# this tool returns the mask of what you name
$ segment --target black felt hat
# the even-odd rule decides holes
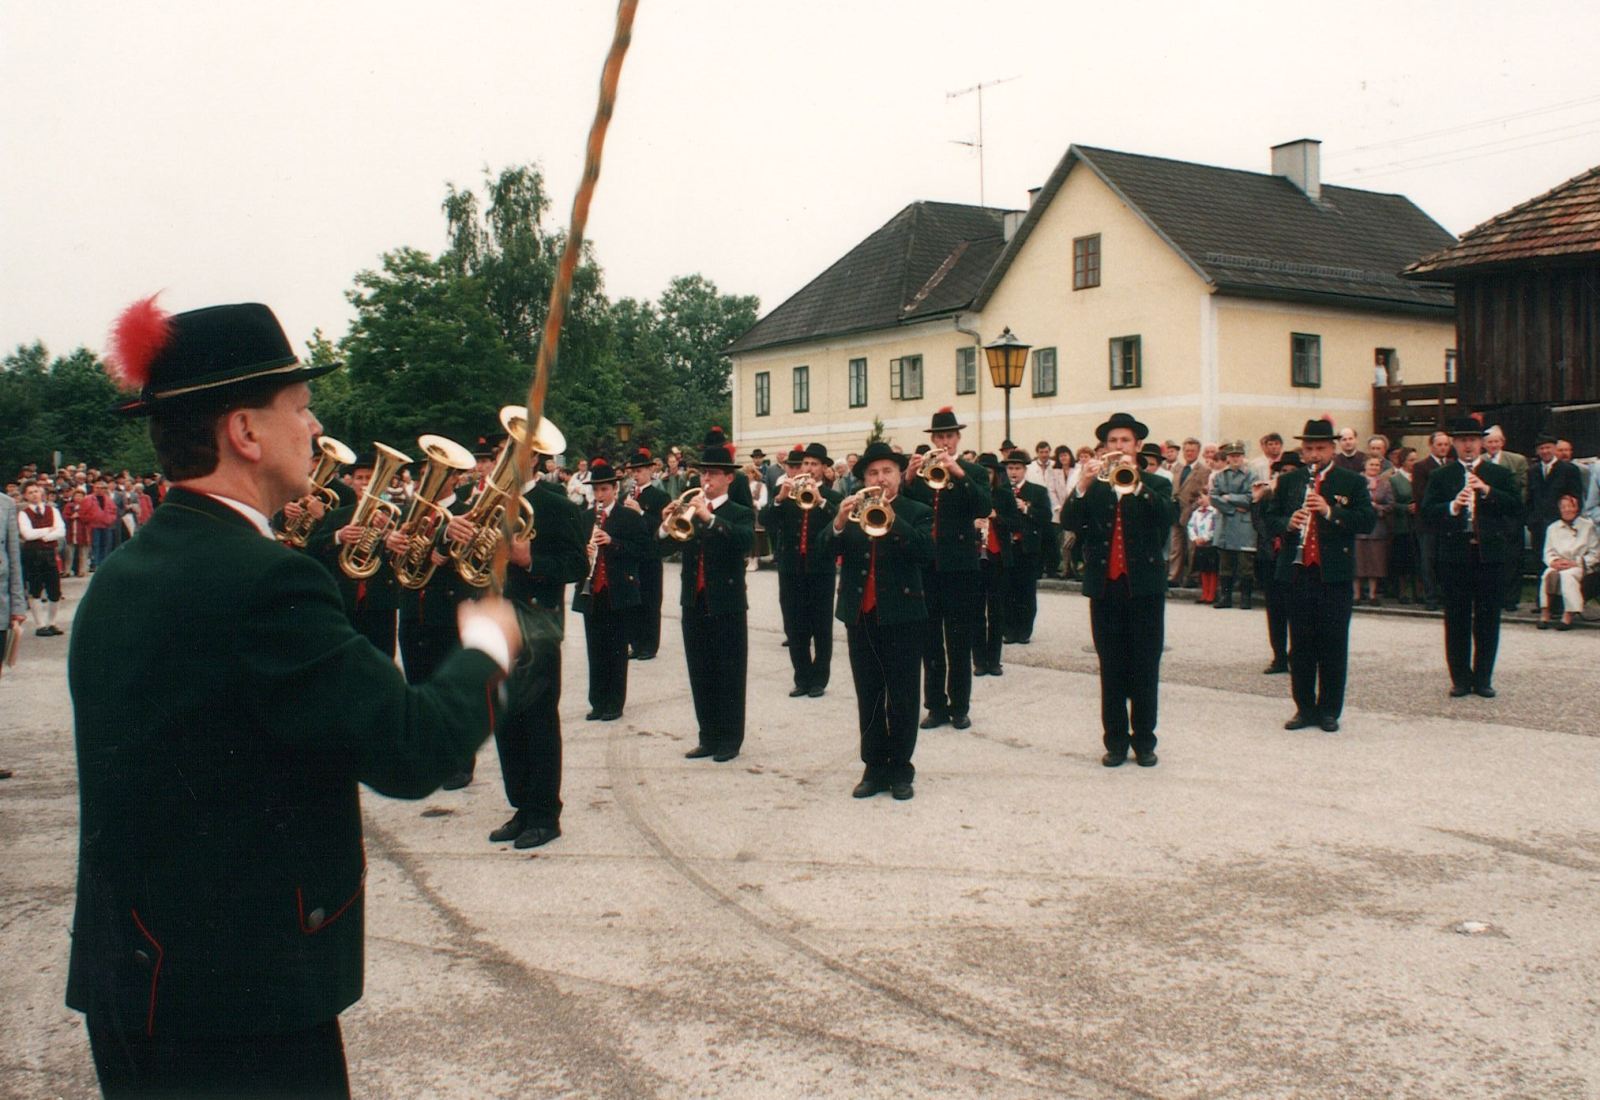
[[[1027,465],[1032,461],[1028,455],[1021,450],[1011,450],[1005,458],[1004,465]]]
[[[933,415],[930,426],[925,432],[929,433],[947,431],[959,431],[964,429],[965,425],[959,422],[957,417],[951,406],[945,406],[936,411]]]
[[[990,452],[983,452],[977,458],[977,463],[992,471],[998,471],[1001,467],[1001,463],[995,454]]]
[[[1535,442],[1535,446],[1547,444],[1555,445],[1559,442],[1557,438],[1548,432],[1540,432],[1536,438]]]
[[[151,415],[172,401],[204,402],[226,399],[230,388],[266,381],[287,385],[317,377],[340,365],[302,366],[274,314],[265,304],[251,303],[215,306],[171,315],[157,307],[153,296],[128,306],[113,326],[107,359],[109,372],[123,390],[138,391],[113,407],[116,412],[129,416]]]
[[[1271,471],[1275,473],[1292,468],[1301,468],[1305,465],[1297,450],[1285,450],[1279,458],[1271,464]]]
[[[1317,418],[1306,421],[1302,433],[1295,438],[1301,441],[1333,442],[1336,438],[1333,422],[1325,418]]]
[[[1110,419],[1096,427],[1095,432],[1097,438],[1100,443],[1105,443],[1110,431],[1121,428],[1131,429],[1136,440],[1143,440],[1148,437],[1149,431],[1147,426],[1130,415],[1124,412],[1117,412],[1112,415]]]
[[[874,462],[886,459],[894,461],[903,473],[906,468],[910,457],[895,450],[886,442],[879,440],[869,444],[853,468],[852,473],[856,478],[864,480],[867,469]]]
[[[1138,449],[1138,458],[1150,460],[1157,466],[1166,458],[1160,445],[1152,442],[1147,442]]]
[[[589,485],[615,484],[618,479],[618,472],[605,457],[594,457],[589,464]]]
[[[631,454],[623,465],[626,470],[652,467],[656,460],[652,455],[649,449],[641,446]]]
[[[789,450],[783,459],[784,466],[792,466],[799,465],[807,454],[801,444],[796,443]]]
[[[812,442],[807,445],[804,451],[804,456],[816,459],[825,465],[832,465],[833,461],[830,457],[825,446],[819,442]]]
[[[703,449],[700,459],[690,464],[702,469],[712,469],[732,471],[738,471],[741,467],[735,457],[732,448],[724,444],[707,446]]]
[[[1481,422],[1470,416],[1449,418],[1444,429],[1451,437],[1468,436],[1482,437],[1486,430]]]

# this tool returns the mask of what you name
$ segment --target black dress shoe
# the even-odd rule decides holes
[[[1318,719],[1314,716],[1297,711],[1284,725],[1284,730],[1296,730],[1309,727],[1318,724]]]
[[[713,756],[715,750],[705,745],[697,745],[696,747],[688,751],[684,754],[686,759],[698,759]]]
[[[517,849],[527,849],[542,846],[561,836],[560,827],[540,826],[531,826],[518,835],[513,842],[513,847]]]
[[[919,724],[920,729],[927,730],[941,727],[949,722],[949,716],[940,712],[930,712]]]
[[[1322,731],[1332,733],[1338,731],[1340,727],[1338,718],[1324,716],[1319,719],[1319,724]]]
[[[736,758],[740,753],[736,750],[732,751],[719,751],[712,756],[713,762],[722,763],[728,762]]]
[[[1287,673],[1289,670],[1287,662],[1272,661],[1263,671],[1263,674],[1271,675]]]
[[[1014,644],[1023,645],[1027,645],[1031,644],[1031,636],[1029,637],[1021,637],[1014,639]]]
[[[1537,629],[1543,631],[1551,629],[1551,624],[1550,620],[1540,620],[1537,624]]]
[[[440,785],[442,790],[456,790],[464,788],[471,783],[473,776],[473,771],[464,771],[453,774]]]
[[[1476,686],[1472,689],[1474,693],[1483,698],[1490,699],[1496,697],[1497,692],[1492,686],[1486,685]]]
[[[995,676],[1001,676],[1004,674],[1003,665],[997,665],[999,664],[990,667],[990,675]]]
[[[956,729],[963,730],[971,727],[971,718],[967,715],[961,715],[953,716],[950,720],[951,725]]]
[[[601,721],[607,722],[619,720],[622,716],[622,712],[620,709],[607,711],[600,714],[599,719]]]
[[[985,665],[974,665],[973,670],[974,677],[989,675],[989,668]]]
[[[858,799],[868,798],[889,789],[889,784],[875,777],[866,776],[852,789],[852,797]]]
[[[1449,691],[1449,697],[1456,698],[1463,697],[1471,693],[1473,689],[1469,686],[1460,684],[1453,684]]]
[[[1106,752],[1102,757],[1101,762],[1104,767],[1111,768],[1119,767],[1125,763],[1127,759],[1127,753],[1125,749],[1122,753],[1118,753]]]
[[[657,654],[653,651],[634,655],[636,656],[632,659],[640,661],[648,661],[653,659]]]
[[[808,696],[812,698],[819,698],[824,696],[827,688],[819,686],[810,689],[807,693]]]
[[[914,798],[914,789],[911,781],[901,781],[893,783],[890,787],[890,791],[893,799],[902,801]]]
[[[603,712],[597,708],[596,709],[592,709],[586,713],[585,718],[586,721],[596,721],[601,719]]]
[[[1153,751],[1146,752],[1135,752],[1135,758],[1136,764],[1140,767],[1152,767],[1157,765],[1158,761],[1158,755]]]
[[[523,814],[519,811],[512,816],[508,821],[487,835],[491,842],[500,843],[514,840],[522,834],[525,828]]]
[[[790,698],[796,698],[808,695],[808,689],[804,687],[796,686],[788,694]]]
[[[35,637],[50,637],[50,627],[41,626],[35,630]]]
[[[1555,629],[1559,631],[1569,631],[1574,628],[1572,621],[1562,620],[1555,625]]]

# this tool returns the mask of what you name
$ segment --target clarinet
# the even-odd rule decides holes
[[[1466,506],[1466,516],[1471,543],[1476,544],[1480,542],[1480,530],[1476,502],[1478,496],[1477,492],[1473,490]],[[1464,487],[1468,487],[1470,478],[1474,476],[1474,472],[1477,465],[1481,460],[1481,456],[1465,466]]]
[[[1308,466],[1308,476],[1305,494],[1299,510],[1305,510],[1306,502],[1314,492],[1320,492],[1320,483],[1321,473],[1315,464]],[[1303,565],[1304,546],[1309,525],[1315,522],[1315,516],[1307,515],[1306,526],[1301,528],[1300,535],[1292,561],[1296,565]]]

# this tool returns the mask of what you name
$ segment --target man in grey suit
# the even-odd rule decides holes
[[[0,494],[0,605],[6,609],[6,615],[0,621],[0,661],[10,640],[9,631],[20,631],[27,618],[27,602],[24,590],[20,552],[20,534],[15,503],[9,495]],[[13,773],[10,769],[0,768],[0,779],[10,778]]]

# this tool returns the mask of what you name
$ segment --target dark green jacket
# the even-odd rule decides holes
[[[1052,536],[1050,497],[1047,488],[1032,482],[1025,481],[1019,486],[1012,486],[1003,494],[1015,501],[1019,492],[1028,505],[1026,513],[1016,508],[1016,521],[1010,526],[1011,540],[1016,566],[1031,568],[1036,575],[1041,565],[1043,548]]]
[[[672,498],[658,485],[650,484],[644,487],[636,498],[641,508],[646,531],[652,536],[660,524],[662,511]]]
[[[456,615],[456,606],[468,596],[468,585],[460,579],[448,554],[449,545],[441,525],[435,540],[435,550],[447,560],[435,569],[427,585],[420,589],[412,589],[398,585],[399,622],[432,627],[453,625]],[[466,503],[462,498],[467,491],[464,486],[445,508],[454,515],[465,511]]]
[[[614,506],[607,518],[605,530],[613,541],[599,550],[604,556],[606,572],[605,606],[618,610],[640,606],[639,563],[655,553],[653,536],[640,515],[619,504]],[[576,612],[587,613],[594,599],[586,583],[574,596],[573,607]],[[594,509],[582,513],[584,545],[592,537],[596,514]],[[596,567],[591,565],[588,576],[592,578]]]
[[[707,610],[713,615],[743,614],[747,608],[745,581],[746,560],[754,541],[754,513],[750,508],[735,502],[731,495],[715,512],[710,526],[702,526],[696,520],[696,535],[682,543],[665,537],[659,539],[664,552],[670,552],[670,547],[682,547],[682,569],[680,606],[690,608],[696,604],[699,563],[703,555],[705,562]]]
[[[1482,460],[1477,466],[1477,476],[1489,486],[1489,492],[1479,496],[1476,507],[1478,513],[1477,534],[1479,559],[1485,562],[1505,562],[1511,554],[1521,552],[1523,503],[1517,493],[1515,473],[1502,466]],[[1450,515],[1450,504],[1465,485],[1465,467],[1458,461],[1453,461],[1429,475],[1420,513],[1437,535],[1437,552],[1440,563],[1461,564],[1469,560],[1473,539],[1473,525],[1464,511],[1459,515]]]
[[[1315,516],[1321,559],[1321,578],[1326,584],[1354,579],[1354,544],[1356,535],[1370,532],[1376,524],[1377,516],[1363,475],[1334,465],[1326,472],[1321,491],[1331,508],[1329,517]],[[1304,503],[1311,474],[1308,468],[1297,468],[1280,475],[1276,488],[1266,508],[1266,522],[1270,536],[1282,536],[1277,561],[1277,580],[1288,581],[1294,577],[1296,551],[1300,544],[1301,534],[1290,526],[1290,518]]]
[[[466,766],[492,727],[500,668],[481,651],[456,651],[427,684],[408,688],[398,668],[349,626],[336,587],[321,565],[259,534],[249,521],[216,500],[174,487],[146,525],[98,570],[73,623],[68,674],[74,710],[81,808],[79,866],[67,1004],[81,1011],[111,1007],[155,1036],[291,1031],[330,1019],[361,996],[364,862],[358,782],[391,797],[421,798]]]
[[[1170,482],[1162,476],[1144,477],[1142,491],[1122,497],[1123,533],[1131,595],[1140,596],[1163,596],[1167,586],[1167,555],[1171,528],[1177,513]],[[1117,495],[1108,483],[1094,479],[1084,494],[1070,492],[1062,511],[1062,526],[1075,533],[1083,548],[1084,572],[1083,591],[1093,599],[1105,595],[1110,550],[1117,509]]]
[[[963,478],[951,478],[949,488],[935,493],[920,476],[906,482],[901,494],[933,509],[934,570],[938,572],[968,572],[977,570],[979,559],[978,537],[973,520],[987,516],[993,508],[988,469],[975,463],[959,461],[967,476]]]
[[[933,562],[932,510],[902,494],[891,503],[896,519],[888,533],[876,541],[865,534],[858,523],[847,522],[842,533],[836,533],[831,522],[822,530],[823,546],[829,555],[843,551],[835,617],[848,626],[856,624],[860,617],[860,603],[872,562],[873,544],[877,543],[875,584],[877,621],[883,626],[926,621],[927,613],[923,575]]]
[[[830,525],[837,514],[842,495],[830,489],[823,488],[821,504],[809,511],[801,509],[792,496],[781,502],[775,500],[760,511],[760,521],[774,543],[774,555],[779,574],[831,575],[836,571],[834,554],[822,551],[819,540],[821,530]],[[800,552],[802,523],[807,525],[806,542],[807,553],[803,562]],[[778,490],[771,490],[774,499]]]
[[[526,569],[513,564],[507,565],[505,591],[507,598],[557,611],[565,608],[564,585],[582,582],[588,571],[586,548],[587,532],[583,519],[583,510],[569,499],[558,483],[540,480],[524,496],[533,508],[535,536],[530,543],[530,563]]]

